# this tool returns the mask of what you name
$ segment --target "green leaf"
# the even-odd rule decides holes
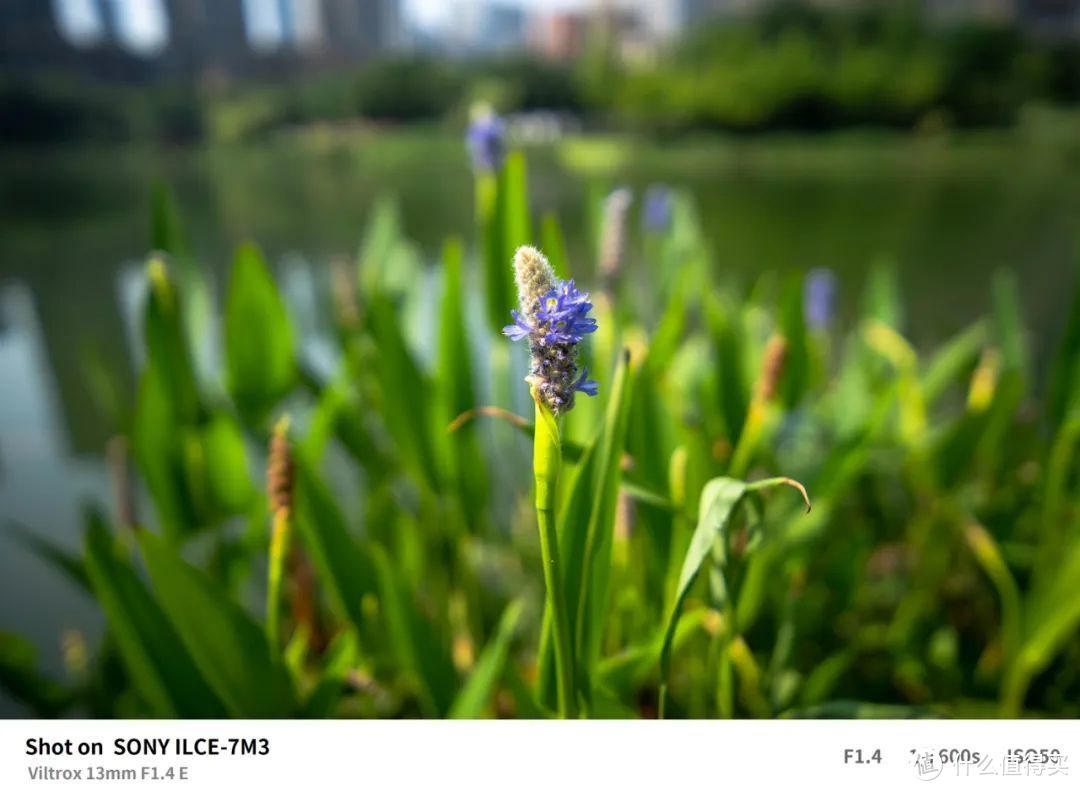
[[[509,654],[510,646],[523,610],[523,604],[519,599],[510,603],[503,612],[495,633],[490,642],[486,645],[469,677],[455,699],[447,716],[454,719],[475,719],[483,715],[503,675]]]
[[[702,491],[699,508],[699,519],[683,562],[672,605],[667,619],[660,653],[661,683],[666,684],[670,669],[671,646],[684,602],[705,560],[713,550],[714,545],[724,547],[726,539],[726,533],[732,517],[747,491],[747,484],[740,480],[721,477],[709,481]]]
[[[476,212],[482,246],[483,286],[487,319],[492,332],[499,333],[508,322],[509,311],[516,303],[512,290],[511,259],[504,259],[503,226],[500,213],[499,178],[489,172],[476,175]]]
[[[175,541],[202,523],[199,505],[204,505],[190,488],[191,478],[188,474],[188,435],[205,418],[181,315],[180,296],[162,260],[153,258],[148,265],[149,292],[144,325],[148,360],[141,379],[133,425],[133,454],[145,477],[163,529],[170,540]]]
[[[745,374],[746,366],[743,352],[746,345],[742,326],[735,308],[714,298],[707,301],[707,315],[715,349],[719,402],[718,407],[722,415],[730,443],[735,447],[738,443],[749,407],[750,387]]]
[[[85,538],[85,563],[89,579],[114,636],[117,648],[135,687],[157,717],[218,718],[226,715],[226,708],[209,686],[157,601],[147,589],[130,564],[119,556],[112,537],[100,518],[92,517]]]
[[[515,151],[510,153],[502,170],[497,174],[478,174],[476,184],[477,215],[481,238],[483,242],[484,286],[489,324],[493,332],[498,333],[509,321],[509,312],[517,301],[513,291],[511,264],[516,247],[533,242],[527,188],[526,162],[523,153]]]
[[[809,382],[810,359],[804,315],[803,280],[802,275],[792,275],[787,280],[784,287],[780,308],[779,328],[786,342],[785,360],[781,385],[781,395],[785,406],[789,409],[795,408],[804,396]]]
[[[226,514],[244,513],[251,503],[256,491],[251,477],[243,434],[237,422],[230,416],[224,413],[218,413],[212,417],[209,423],[200,431],[201,453],[205,467],[205,480],[215,507]]]
[[[475,406],[476,402],[463,302],[462,275],[464,252],[460,239],[449,239],[443,247],[443,295],[439,325],[439,375],[444,388],[449,420]]]
[[[39,673],[37,669],[38,658],[35,646],[26,639],[0,630],[0,685],[12,698],[28,707],[37,717],[58,717],[71,705],[74,695],[61,685]]]
[[[1080,390],[1077,386],[1080,381],[1080,255],[1077,255],[1076,264],[1074,268],[1070,306],[1063,335],[1050,371],[1047,410],[1051,425],[1057,427],[1064,420],[1071,405],[1075,401]]]
[[[418,608],[410,592],[405,589],[385,550],[379,544],[370,544],[369,551],[379,589],[379,598],[399,666],[415,675],[421,686],[423,703],[430,717],[445,717],[452,703],[457,680],[448,648],[436,633],[433,626]]]
[[[598,668],[599,686],[624,697],[634,695],[655,671],[657,653],[660,647],[661,635],[654,633],[646,641],[630,646],[618,654],[602,660]],[[687,613],[680,619],[673,642],[673,653],[681,650],[688,641],[703,629],[710,613],[708,609],[702,608]]]
[[[802,487],[790,479],[782,478],[767,479],[749,484],[743,481],[725,477],[717,477],[708,482],[702,492],[698,511],[699,519],[683,562],[674,598],[669,610],[660,651],[661,695],[663,700],[669,676],[672,646],[684,602],[706,559],[716,550],[715,558],[722,574],[726,559],[727,532],[733,516],[748,492],[780,485],[793,486],[801,491],[805,500],[806,494]]]
[[[874,319],[897,331],[902,331],[904,324],[904,314],[897,274],[894,265],[889,261],[879,261],[872,267],[866,286],[864,310],[864,316],[869,319]]]
[[[578,580],[577,592],[568,586],[568,606],[577,608],[578,617],[570,616],[577,631],[576,647],[580,653],[579,662],[585,673],[585,682],[593,678],[600,654],[600,645],[609,602],[613,537],[620,476],[620,464],[624,450],[631,396],[631,369],[630,354],[628,350],[623,353],[615,375],[601,433],[598,438],[595,475],[592,481],[593,498],[588,523],[583,566],[584,574]],[[563,522],[563,535],[576,527]]]
[[[140,535],[140,543],[147,567],[162,607],[200,671],[234,717],[251,718],[289,717],[296,713],[296,705],[288,674],[283,664],[272,656],[270,648],[260,627],[202,573],[191,566],[156,535],[143,531]]]
[[[383,550],[377,545],[356,543],[348,533],[345,521],[325,484],[320,480],[310,459],[302,455],[297,459],[296,514],[299,531],[308,548],[320,579],[329,590],[334,604],[356,627],[361,637],[372,645],[373,628],[364,612],[363,603],[366,597],[377,596],[399,667],[414,673],[421,686],[423,703],[429,716],[443,716],[450,705],[456,681],[449,653],[439,641],[408,593],[402,587]]]
[[[226,366],[229,390],[236,404],[248,419],[257,423],[290,391],[296,382],[297,370],[294,352],[294,332],[283,300],[258,248],[252,244],[245,244],[238,249],[234,259],[225,312],[225,340]]]
[[[198,419],[201,409],[196,378],[182,318],[181,297],[163,261],[159,259],[151,259],[147,268],[149,284],[147,305],[144,320],[144,334],[149,368],[155,369],[163,384],[162,392],[177,423],[192,423]]]
[[[122,372],[126,363],[121,364],[115,355],[107,355],[100,345],[91,342],[83,344],[80,349],[80,372],[89,398],[99,415],[107,420],[109,430],[116,434],[130,434],[132,409],[130,386],[126,372]]]
[[[921,380],[921,386],[926,405],[930,406],[942,395],[951,384],[970,374],[978,360],[979,354],[986,340],[987,334],[986,322],[978,321],[953,338],[938,350],[931,359]]]
[[[1051,583],[1032,600],[1027,611],[1025,635],[1017,660],[1025,672],[1032,676],[1045,669],[1070,638],[1075,637],[1080,626],[1080,598],[1075,591],[1076,580],[1080,578],[1080,539],[1074,539],[1072,545],[1065,550]]]
[[[304,718],[317,719],[332,717],[346,685],[349,672],[355,668],[359,659],[359,641],[355,629],[349,629],[336,636],[327,651],[323,666],[323,671],[318,683],[306,702],[304,708]]]
[[[295,514],[298,531],[308,549],[321,581],[326,587],[339,612],[346,617],[364,634],[366,620],[363,613],[362,601],[366,595],[375,593],[374,569],[372,563],[349,534],[345,521],[329,489],[318,475],[310,459],[300,454],[296,459]]]
[[[358,263],[359,282],[363,293],[370,294],[384,290],[387,265],[401,241],[401,224],[399,212],[395,202],[386,198],[381,198],[375,204],[368,223],[357,259]]]
[[[376,345],[376,372],[381,387],[383,416],[403,458],[417,475],[434,491],[440,491],[440,476],[432,439],[431,389],[409,349],[398,323],[398,314],[393,303],[383,295],[374,295],[369,305],[370,328]]]
[[[689,310],[700,297],[700,285],[691,275],[689,269],[677,274],[673,296],[668,302],[653,333],[649,344],[647,365],[657,376],[667,371],[680,347],[684,344],[686,336],[686,328],[689,321]]]
[[[443,249],[443,294],[438,337],[439,349],[438,378],[441,386],[443,406],[441,423],[448,425],[457,416],[476,406],[472,365],[463,301],[462,274],[464,251],[460,240],[449,240]],[[485,461],[479,446],[477,434],[473,426],[466,424],[449,439],[450,462],[458,493],[470,525],[475,527],[483,519],[484,505],[488,500]]]
[[[181,441],[181,425],[168,391],[167,384],[156,365],[152,364],[143,371],[136,403],[132,441],[133,455],[141,471],[153,500],[160,523],[165,534],[173,542],[196,527],[197,521],[187,487]]]
[[[57,570],[78,588],[85,592],[92,592],[84,563],[81,557],[26,527],[15,523],[9,523],[9,529],[17,542],[37,557]]]
[[[994,276],[992,283],[995,328],[997,337],[1001,348],[1004,370],[1017,372],[1026,378],[1028,369],[1027,339],[1015,276],[1010,270],[999,270]]]
[[[174,195],[168,184],[162,181],[157,181],[151,186],[150,203],[150,249],[167,253],[175,260],[183,261],[190,259],[190,248],[182,227]]]
[[[503,227],[502,237],[503,243],[502,259],[508,269],[517,248],[533,242],[532,224],[530,215],[527,182],[527,169],[525,155],[519,151],[513,151],[508,156],[500,177],[499,191],[500,217]],[[509,305],[503,309],[508,310]]]
[[[554,213],[546,212],[541,219],[541,247],[549,261],[557,277],[564,280],[571,279],[571,272],[565,249],[564,235],[558,219]]]
[[[962,527],[964,538],[976,560],[992,583],[1000,599],[1002,652],[1006,663],[1010,663],[1015,656],[1021,637],[1022,620],[1019,588],[1003,557],[1000,547],[995,539],[982,525],[974,522]]]

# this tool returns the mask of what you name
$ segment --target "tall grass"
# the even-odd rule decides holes
[[[373,213],[355,264],[328,280],[322,303],[332,327],[333,367],[312,365],[294,315],[256,246],[239,248],[222,308],[222,338],[205,319],[212,292],[164,192],[156,193],[143,329],[146,356],[132,413],[107,405],[128,445],[151,509],[99,502],[88,513],[83,552],[75,556],[26,530],[15,536],[99,604],[108,626],[87,673],[62,680],[41,675],[29,642],[0,634],[0,683],[36,713],[132,717],[545,717],[561,713],[595,717],[1079,715],[1080,529],[1076,452],[1080,434],[1080,291],[1057,354],[1046,370],[1033,369],[1011,275],[993,280],[994,312],[928,355],[909,344],[895,281],[885,270],[872,277],[860,316],[844,327],[829,309],[804,310],[804,278],[762,278],[745,289],[717,276],[692,206],[677,193],[660,221],[627,238],[624,255],[641,266],[605,266],[603,283],[591,261],[564,260],[557,217],[533,226],[523,158],[515,156],[477,183],[477,244],[449,239],[434,270],[422,269],[389,203]],[[545,432],[517,381],[525,365],[496,333],[509,319],[512,250],[533,241],[546,247],[557,274],[594,287],[598,329],[585,354],[601,393],[564,415],[557,429],[560,471],[538,517],[531,505],[530,437]],[[220,339],[224,365],[208,374],[193,351]],[[544,562],[557,554],[561,565],[544,595]],[[806,486],[814,508],[778,486]],[[272,447],[270,492],[262,493]]]

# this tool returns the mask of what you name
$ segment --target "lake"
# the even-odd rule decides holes
[[[40,647],[45,669],[61,674],[61,635],[74,629],[94,639],[101,626],[94,604],[11,539],[7,528],[18,525],[78,548],[84,503],[111,501],[111,486],[103,455],[110,431],[89,396],[86,360],[95,357],[130,385],[140,350],[137,338],[142,258],[147,249],[149,184],[160,178],[173,185],[192,246],[214,273],[219,294],[224,285],[231,248],[244,239],[257,239],[281,273],[294,310],[313,303],[309,290],[333,258],[355,252],[369,211],[380,195],[396,198],[407,233],[430,261],[451,233],[471,238],[473,196],[467,160],[458,134],[367,129],[316,129],[245,147],[182,149],[149,148],[0,151],[0,630],[30,635]],[[638,194],[652,182],[674,186],[694,197],[704,231],[713,242],[716,269],[749,283],[762,273],[826,266],[836,271],[841,281],[841,316],[853,315],[866,272],[875,261],[892,261],[905,292],[908,334],[919,347],[931,346],[988,310],[990,277],[997,268],[1012,268],[1019,277],[1036,365],[1051,351],[1066,308],[1080,241],[1080,144],[1075,136],[1044,136],[1023,130],[960,136],[901,136],[861,133],[822,137],[710,138],[648,143],[590,136],[527,150],[534,210],[554,213],[563,223],[574,270],[588,284],[590,206],[611,187],[625,184]],[[17,707],[0,697],[0,714],[18,714]],[[639,251],[631,263],[648,276]]]

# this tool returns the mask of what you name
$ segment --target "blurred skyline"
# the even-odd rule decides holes
[[[82,44],[93,43],[105,37],[108,28],[113,27],[122,43],[137,53],[153,53],[167,46],[170,30],[165,0],[52,0],[60,32],[71,41]],[[290,30],[300,39],[309,38],[318,34],[321,22],[319,4],[310,0],[242,0],[245,33],[252,46],[270,48],[282,44]]]
[[[732,24],[765,11],[777,0],[9,0],[0,7],[0,69],[23,74],[66,72],[118,82],[141,82],[180,78],[224,84],[235,79],[277,79],[290,74],[327,73],[389,55],[409,52],[466,59],[515,52],[549,62],[569,63],[579,59],[592,31],[603,30],[612,52],[625,64],[650,67],[674,40],[709,23]],[[1080,0],[925,0],[919,5],[928,24],[944,26],[963,20],[1010,25],[1048,40],[1080,39]],[[869,6],[868,0],[805,0],[822,11]]]
[[[403,8],[408,22],[425,31],[436,31],[444,28],[451,23],[458,7],[469,6],[475,7],[493,5],[516,8],[531,12],[579,10],[587,6],[590,0],[503,0],[497,3],[490,3],[485,0],[405,0]]]
[[[107,24],[102,14],[112,15],[123,42],[135,51],[151,53],[164,47],[168,39],[168,23],[163,0],[52,0],[61,32],[74,42],[93,42],[104,36]],[[402,10],[406,26],[429,32],[442,30],[451,23],[459,10],[490,5],[521,9],[532,13],[574,10],[580,10],[588,5],[587,0],[503,0],[494,4],[481,0],[403,0]],[[270,45],[280,43],[286,33],[279,9],[288,5],[275,0],[243,0],[246,32],[249,40],[255,45]],[[291,3],[293,8],[312,9],[313,3]]]

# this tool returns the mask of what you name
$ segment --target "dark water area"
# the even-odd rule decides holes
[[[10,538],[9,526],[22,526],[77,549],[85,502],[109,502],[111,488],[102,453],[111,430],[89,396],[86,359],[96,358],[122,382],[132,386],[140,348],[137,340],[142,258],[148,246],[150,184],[157,178],[172,184],[193,249],[212,269],[218,294],[223,293],[231,251],[237,243],[254,238],[275,264],[294,309],[313,303],[306,296],[334,257],[355,254],[370,210],[380,196],[393,196],[400,209],[405,230],[426,260],[434,261],[448,234],[472,239],[473,195],[467,161],[459,137],[448,134],[318,131],[242,148],[0,151],[0,630],[28,635],[39,645],[46,670],[62,674],[61,635],[68,629],[94,635],[101,626],[93,603]],[[989,310],[991,275],[1004,267],[1018,275],[1036,369],[1051,351],[1066,308],[1080,245],[1080,141],[1043,140],[1012,132],[949,139],[853,135],[815,139],[698,140],[649,144],[607,139],[582,139],[528,150],[530,187],[535,213],[552,212],[563,225],[573,270],[587,284],[591,256],[590,217],[596,198],[618,184],[640,193],[650,183],[666,183],[693,196],[704,233],[712,240],[717,274],[748,284],[765,272],[830,266],[841,281],[842,316],[853,316],[867,271],[878,260],[894,264],[904,293],[907,333],[920,349],[928,349]],[[631,262],[646,289],[650,271],[640,246],[631,246]],[[18,711],[0,698],[0,715]]]

